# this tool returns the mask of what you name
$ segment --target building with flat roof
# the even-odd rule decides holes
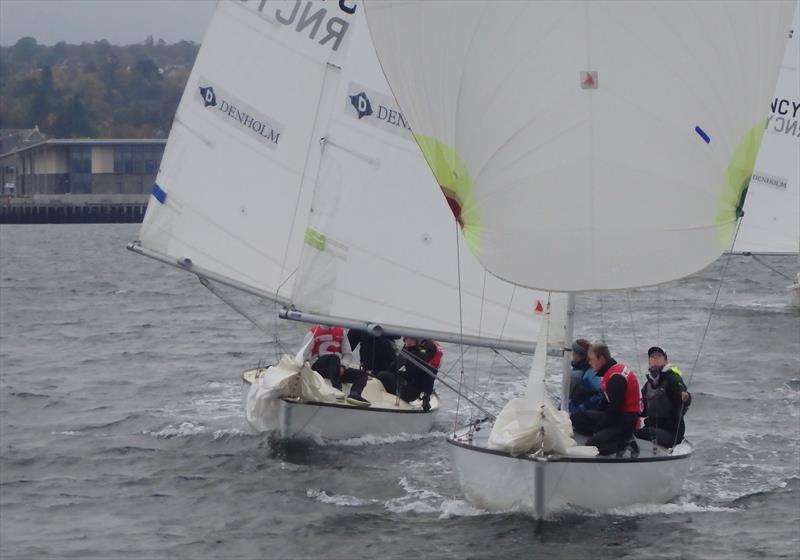
[[[157,175],[166,139],[44,139],[32,143],[28,142],[0,155],[0,186],[3,196],[0,206],[0,223],[24,223],[141,221],[151,189]]]
[[[15,196],[80,194],[89,195],[106,195],[115,194],[138,195],[145,201],[154,181],[166,142],[164,139],[49,139],[19,148],[0,155],[0,184],[6,186],[11,185]]]

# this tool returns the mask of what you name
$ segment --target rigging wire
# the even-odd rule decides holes
[[[464,385],[464,354],[463,331],[463,318],[462,297],[461,274],[460,249],[460,237],[459,226],[457,220],[452,220],[456,231],[456,245],[457,267],[459,315],[459,334],[461,338],[460,345],[460,358],[459,360],[460,366],[459,387],[455,418],[453,428],[453,434],[455,435],[458,424],[458,418],[460,409],[461,393],[461,389]]]
[[[600,341],[605,344],[606,343],[605,324],[605,304],[603,295],[601,293],[600,298],[600,308],[601,330],[601,336]]]
[[[477,399],[480,396],[478,392],[479,368],[479,354],[476,350],[473,367],[472,386],[467,388],[467,392]],[[484,268],[482,280],[482,287],[480,305],[480,309],[478,325],[478,335],[482,334],[483,318],[485,300],[487,272]],[[470,408],[470,415],[469,413],[470,423],[475,416],[475,408],[474,406]]]
[[[794,282],[794,279],[762,260],[756,255],[752,253],[746,252],[748,253],[742,253],[746,256],[750,256],[754,260],[763,266],[774,272],[780,276],[784,278],[790,282]]]
[[[662,286],[659,284],[657,287],[657,298],[656,321],[656,328],[657,332],[656,341],[658,345],[661,345],[660,322],[661,315],[662,311]]]
[[[643,371],[641,361],[639,349],[639,344],[637,334],[636,325],[633,316],[631,297],[630,290],[626,290],[626,297],[628,305],[628,309],[629,319],[633,336],[634,349],[634,353],[636,357],[637,367],[637,371]]]
[[[202,285],[223,302],[245,318],[262,332],[273,337],[276,359],[276,363],[285,351],[278,335],[278,328],[277,323],[278,317],[277,312],[272,314],[275,322],[273,329],[269,329],[258,322],[255,318],[222,292],[215,287],[207,277],[197,274],[196,276]],[[274,306],[277,308],[278,302],[273,302]],[[258,366],[261,367],[263,360],[259,362]]]
[[[697,352],[686,383],[687,389],[690,385],[700,357],[706,337],[709,331],[710,327],[718,301],[722,286],[727,273],[728,268],[731,261],[731,251],[729,251],[724,257],[723,269],[721,273],[720,278],[708,316],[708,317],[698,348]],[[737,223],[731,243],[731,250],[735,244],[741,225],[741,219]],[[678,431],[676,431],[673,441],[673,449],[677,443]],[[682,406],[682,416],[686,408]]]
[[[401,349],[400,354],[414,364],[425,373],[429,376],[438,381],[446,387],[453,391],[458,395],[460,400],[462,398],[489,416],[494,418],[494,415],[480,406],[466,395],[465,395],[456,387],[454,387],[440,378],[431,366],[431,365],[425,362],[418,357],[404,349]]]
[[[493,353],[490,365],[489,375],[487,376],[486,383],[487,390],[482,395],[482,404],[486,403],[488,399],[488,387],[491,386],[495,372],[496,361],[497,355],[503,356],[498,353],[496,349],[492,348]],[[517,286],[513,284],[512,291],[506,311],[502,326],[499,335],[501,338],[505,331],[512,308],[514,298],[516,294]],[[476,393],[477,391],[477,374],[476,376]]]
[[[205,287],[221,300],[244,317],[261,331],[267,333],[267,329],[228,297],[214,287],[211,283],[208,278],[197,274],[197,276],[201,284]]]

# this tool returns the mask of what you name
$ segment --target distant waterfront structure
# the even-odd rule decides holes
[[[151,188],[156,176],[166,142],[166,139],[43,139],[25,142],[0,155],[0,184],[2,188],[2,201],[0,205],[0,223],[127,222],[138,222],[142,220]],[[9,137],[11,131],[0,131],[0,139]],[[20,138],[30,138],[24,134],[16,134]]]

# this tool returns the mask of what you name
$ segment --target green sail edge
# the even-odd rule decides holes
[[[462,233],[469,249],[474,255],[479,256],[482,229],[474,189],[474,182],[465,164],[454,148],[430,136],[415,134],[415,139],[445,196],[452,198],[457,202],[461,210]]]
[[[730,250],[733,236],[738,219],[743,216],[743,208],[751,176],[755,167],[756,161],[765,130],[766,119],[753,127],[743,136],[734,151],[726,171],[725,183],[720,197],[716,221],[719,238],[723,250]]]

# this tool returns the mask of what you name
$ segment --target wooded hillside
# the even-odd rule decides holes
[[[24,37],[11,47],[0,47],[0,128],[32,128],[37,125],[42,132],[61,138],[82,137],[149,138],[166,136],[199,47],[197,43],[185,41],[170,45],[150,37],[140,44],[115,46],[104,40],[76,45],[60,42],[53,46],[40,45],[32,37]]]

